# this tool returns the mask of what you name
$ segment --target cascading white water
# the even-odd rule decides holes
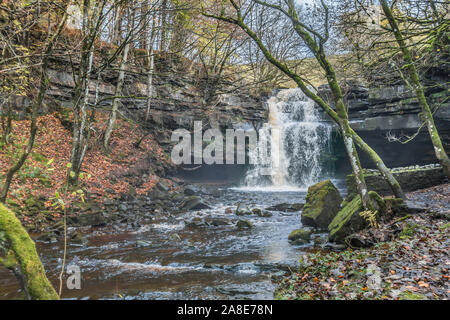
[[[246,173],[245,184],[248,188],[261,187],[288,188],[295,187],[305,188],[319,181],[324,174],[322,156],[328,151],[330,146],[331,126],[321,121],[313,101],[304,95],[299,88],[281,90],[277,95],[272,97],[268,100],[269,112],[268,120],[259,131],[258,146],[250,151],[249,155],[254,166]]]

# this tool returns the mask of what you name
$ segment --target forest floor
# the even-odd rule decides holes
[[[442,299],[450,299],[450,253],[449,249],[450,183],[412,192],[407,195],[409,200],[425,203],[427,208],[424,212],[408,215],[379,226],[378,232],[388,232],[394,235],[390,241],[379,242],[369,248],[347,249],[341,252],[319,251],[307,253],[301,257],[299,269],[281,280],[275,296],[279,299]],[[372,231],[364,231],[366,236]]]
[[[106,153],[101,146],[101,133],[104,129],[107,120],[105,116],[97,115],[91,140],[82,168],[83,175],[79,187],[85,196],[94,201],[102,201],[107,198],[114,199],[131,190],[137,194],[145,194],[154,186],[159,179],[157,172],[161,170],[161,164],[168,163],[168,159],[151,134],[146,136],[138,148],[133,144],[145,134],[138,129],[137,125],[127,121],[117,120],[111,140],[110,152]],[[55,209],[55,191],[68,203],[72,201],[80,201],[79,193],[63,192],[69,166],[72,134],[69,128],[60,119],[57,113],[39,117],[38,132],[33,150],[22,168],[14,177],[7,200],[7,205],[17,213],[19,218],[26,227],[31,230],[37,230],[61,218],[61,210]],[[29,120],[13,121],[9,144],[0,146],[0,181],[3,181],[5,175],[12,162],[16,160],[26,145],[29,133]]]

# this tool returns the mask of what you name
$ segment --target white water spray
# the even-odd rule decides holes
[[[247,172],[245,180],[246,189],[269,188],[273,189],[288,190],[294,187],[305,188],[319,181],[325,173],[322,163],[324,154],[330,147],[331,126],[321,121],[313,101],[304,95],[299,88],[282,90],[268,100],[269,110],[268,120],[259,131],[258,146],[250,152],[250,156],[255,166]]]

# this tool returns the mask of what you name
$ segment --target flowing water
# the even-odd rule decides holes
[[[246,173],[245,184],[247,190],[260,190],[262,186],[272,190],[291,190],[297,188],[304,189],[317,182],[327,174],[325,161],[326,155],[330,150],[330,139],[332,127],[321,119],[313,101],[307,97],[299,88],[282,90],[268,100],[269,114],[269,120],[258,133],[259,138],[257,147],[251,151],[250,157],[254,166]]]
[[[63,298],[119,299],[272,299],[275,286],[270,279],[296,265],[300,255],[311,247],[313,243],[301,246],[291,246],[286,239],[291,231],[301,227],[300,212],[287,212],[273,211],[271,217],[246,216],[240,218],[226,208],[235,209],[238,203],[249,208],[265,208],[275,204],[304,202],[307,186],[319,180],[325,173],[319,162],[324,150],[328,149],[327,138],[330,129],[321,123],[310,102],[296,89],[282,91],[269,100],[270,119],[260,133],[260,141],[271,142],[273,151],[270,156],[263,154],[262,147],[251,155],[256,161],[256,166],[246,175],[246,187],[203,185],[200,194],[212,208],[183,214],[160,217],[139,228],[111,232],[106,229],[89,230],[88,242],[83,245],[70,244],[68,249],[67,264],[79,266],[81,271],[81,290],[63,290]],[[37,247],[50,279],[56,287],[62,262],[63,249],[61,243],[47,244],[38,242]],[[0,268],[0,299],[20,298],[16,280],[8,271]],[[243,219],[249,220],[255,228],[242,230],[236,228],[236,222]],[[201,219],[206,225],[192,227],[190,223],[194,218]],[[337,186],[342,188],[342,181],[337,181]]]

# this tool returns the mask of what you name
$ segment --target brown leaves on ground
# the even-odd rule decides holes
[[[106,121],[106,116],[98,115],[94,135],[83,163],[82,170],[86,175],[90,174],[92,178],[83,180],[83,189],[92,199],[117,198],[122,193],[127,193],[132,185],[137,194],[145,194],[154,186],[159,178],[150,172],[150,158],[159,163],[168,163],[167,157],[151,135],[146,136],[138,149],[133,145],[141,137],[137,125],[118,119],[111,140],[110,153],[106,154],[100,146],[99,138]],[[46,115],[39,118],[38,126],[39,130],[32,153],[20,171],[14,177],[10,190],[8,201],[24,208],[26,199],[30,197],[47,199],[47,207],[51,206],[50,197],[66,183],[67,166],[70,156],[72,136],[71,132],[63,127],[59,119],[54,115]],[[30,120],[13,121],[11,143],[0,148],[0,176],[4,177],[8,169],[26,145],[29,134]],[[134,170],[136,166],[144,166],[148,174],[137,177],[127,173]],[[20,218],[28,220],[33,218],[24,216]]]
[[[367,249],[348,249],[341,252],[333,252],[319,251],[305,254],[300,260],[301,266],[299,270],[281,281],[275,297],[282,299],[448,299],[450,295],[449,276],[450,263],[449,240],[450,223],[445,219],[437,218],[431,211],[413,215],[396,223],[399,231],[392,241],[380,242]],[[434,199],[443,199],[449,194],[450,184],[446,184],[408,194],[409,199],[415,200],[427,198]],[[438,209],[442,203],[434,204],[430,203],[430,209]]]

